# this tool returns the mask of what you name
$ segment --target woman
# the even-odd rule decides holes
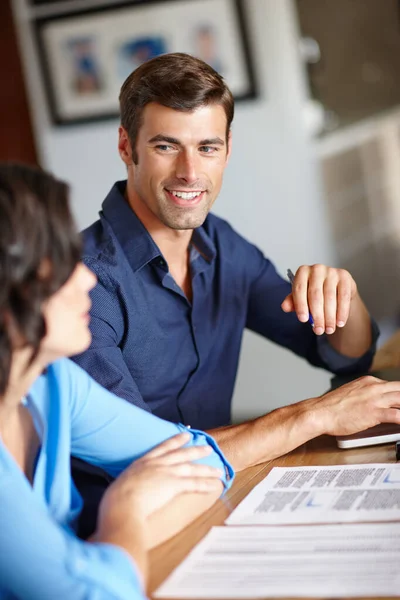
[[[166,422],[117,398],[102,388],[83,371],[65,357],[85,350],[90,343],[89,320],[89,292],[95,284],[95,277],[80,261],[80,244],[69,212],[66,186],[46,173],[20,165],[0,165],[0,553],[0,598],[68,600],[143,599],[146,576],[146,549],[169,534],[162,531],[167,519],[179,521],[190,501],[202,509],[219,495],[233,473],[213,440],[205,434]],[[108,489],[101,503],[96,532],[86,543],[77,538],[74,528],[83,504],[70,476],[70,453],[103,468],[117,479]]]

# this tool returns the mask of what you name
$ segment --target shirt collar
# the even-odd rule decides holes
[[[103,203],[100,217],[105,219],[111,226],[114,234],[118,241],[133,270],[137,271],[156,258],[162,256],[161,251],[124,197],[126,186],[126,181],[120,181],[115,183]],[[192,243],[204,258],[211,263],[217,253],[214,243],[205,230],[207,219],[204,225],[194,230],[192,238]]]
[[[110,224],[114,234],[118,241],[133,270],[137,271],[154,259],[161,256],[160,250],[144,226],[129,205],[124,196],[126,185],[126,181],[120,181],[115,183],[102,205],[102,213],[99,214]]]
[[[201,226],[193,231],[192,240],[192,249],[193,245],[197,251],[207,262],[211,263],[216,255],[216,249],[214,244],[212,240],[206,231],[205,227],[207,224],[207,218],[205,224]],[[192,253],[192,259],[197,258],[196,254]]]

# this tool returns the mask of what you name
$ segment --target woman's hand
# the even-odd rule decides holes
[[[181,494],[189,493],[210,494],[221,493],[223,488],[221,469],[193,462],[207,456],[213,449],[209,446],[183,447],[190,439],[190,434],[182,433],[167,440],[133,463],[111,484],[104,495],[99,508],[97,530],[91,541],[96,542],[113,543],[125,549],[138,561],[140,553],[147,544],[146,535],[146,520],[152,515]]]
[[[164,506],[179,494],[188,493],[211,493],[222,490],[222,484],[220,480],[223,474],[221,470],[210,466],[193,462],[206,456],[212,452],[211,446],[183,447],[190,439],[190,434],[182,433],[169,439],[164,442],[130,465],[108,489],[103,498],[101,505],[101,512],[111,509],[115,503],[119,512],[124,504],[128,510],[135,510],[144,519]]]

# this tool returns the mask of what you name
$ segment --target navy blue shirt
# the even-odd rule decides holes
[[[312,364],[339,373],[368,371],[374,352],[374,346],[361,359],[350,359],[339,354],[330,346],[325,337],[316,337],[310,325],[300,323],[295,314],[283,313],[280,304],[291,289],[290,284],[278,275],[272,263],[255,247],[234,231],[227,222],[210,214],[202,226],[193,232],[190,258],[193,298],[191,303],[169,273],[168,266],[158,247],[124,198],[126,182],[117,182],[103,203],[100,219],[84,231],[84,261],[97,275],[98,283],[92,292],[91,330],[93,337],[89,350],[74,359],[97,380],[119,396],[168,420],[206,429],[228,424],[243,332],[246,327],[291,350]],[[266,397],[268,392],[266,364]]]

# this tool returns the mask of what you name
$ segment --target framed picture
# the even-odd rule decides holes
[[[28,0],[29,4],[35,6],[49,5],[56,4],[71,2],[73,2],[76,0]]]
[[[128,75],[143,62],[158,55],[171,52],[186,52],[202,59],[222,74],[237,100],[248,99],[256,95],[254,76],[241,0],[140,0],[133,2],[44,18],[36,20],[36,31],[45,84],[52,118],[55,124],[73,124],[118,116],[118,99],[120,87]]]

